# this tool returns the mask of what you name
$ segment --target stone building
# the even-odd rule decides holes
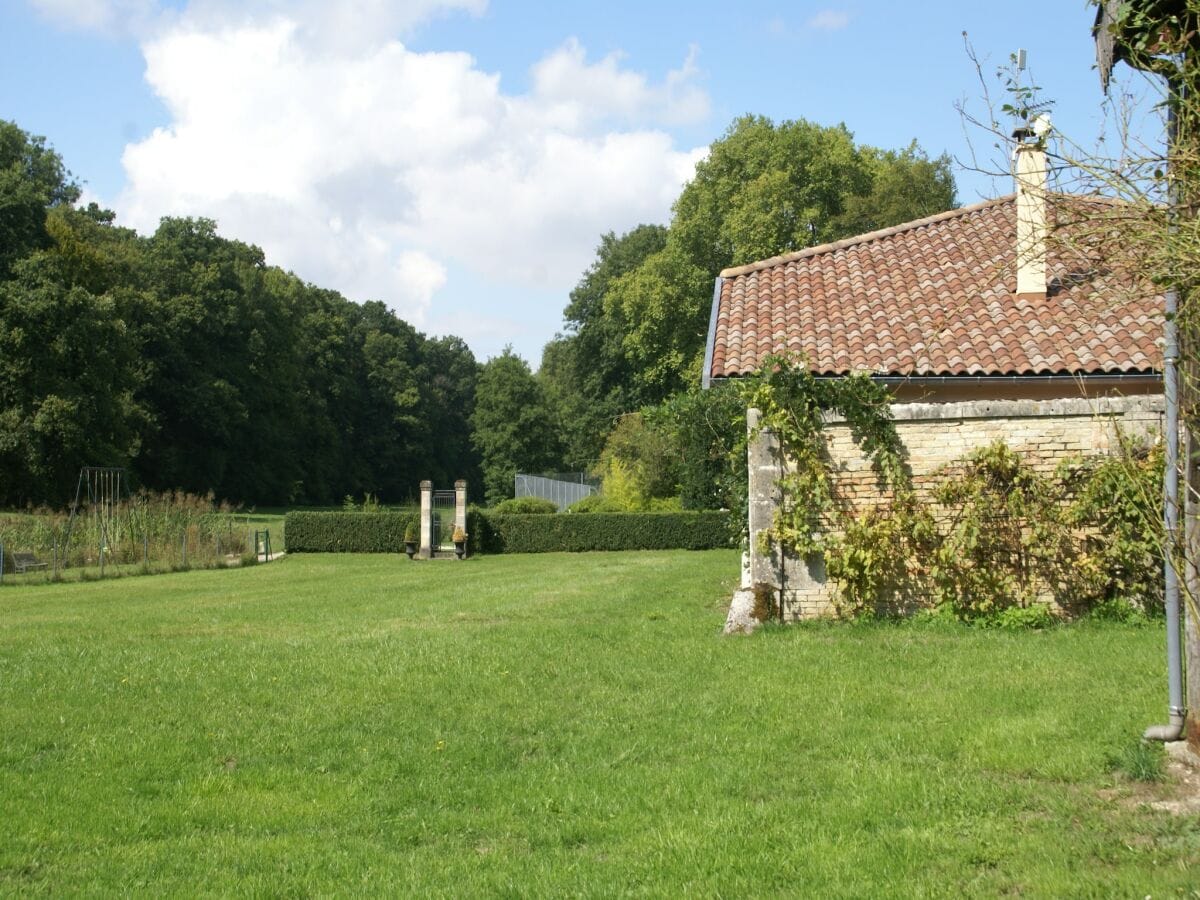
[[[769,354],[801,354],[817,377],[837,378],[862,371],[890,387],[894,397],[893,413],[918,490],[938,469],[999,438],[1041,467],[1052,468],[1064,457],[1106,452],[1115,445],[1117,424],[1129,432],[1161,433],[1163,304],[1155,288],[1133,282],[1114,261],[1113,235],[1119,233],[1113,203],[1047,192],[1045,152],[1034,142],[1016,148],[1017,192],[905,224],[724,271],[716,280],[703,375],[706,384],[755,372]],[[787,616],[805,618],[831,613],[835,587],[826,580],[821,559],[780,561],[764,553],[756,536],[770,526],[778,498],[776,484],[784,465],[773,435],[764,430],[750,446],[750,550],[742,581],[773,586]],[[836,484],[845,492],[868,498],[875,478],[843,424],[832,418],[825,433]]]

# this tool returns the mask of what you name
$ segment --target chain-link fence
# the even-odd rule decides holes
[[[540,475],[517,474],[515,480],[515,497],[529,496],[542,498],[554,502],[561,512],[574,503],[596,492],[600,484],[599,480],[583,473],[551,473]]]

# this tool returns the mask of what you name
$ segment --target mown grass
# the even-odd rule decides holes
[[[773,628],[747,639],[717,636],[737,559],[731,552],[681,552],[515,556],[421,563],[390,556],[292,556],[267,566],[85,584],[32,586],[0,593],[0,889],[6,893],[401,893],[413,895],[1039,895],[1160,895],[1185,891],[1199,882],[1200,824],[1127,802],[1138,788],[1112,773],[1112,757],[1161,712],[1161,628],[1106,624],[1016,634],[935,624]]]

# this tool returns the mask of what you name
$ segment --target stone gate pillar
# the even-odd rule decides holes
[[[460,479],[455,482],[455,528],[461,528],[465,533],[467,529],[467,519],[466,515],[467,503],[467,481]]]
[[[423,559],[431,559],[433,554],[432,541],[432,498],[433,486],[431,481],[424,480],[420,482],[420,543],[418,556]]]

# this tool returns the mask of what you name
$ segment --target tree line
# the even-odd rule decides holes
[[[123,465],[148,489],[177,489],[255,504],[325,504],[368,491],[399,500],[413,493],[420,478],[477,477],[477,456],[469,441],[478,363],[459,338],[428,338],[378,302],[357,304],[266,263],[260,248],[218,236],[213,220],[169,217],[147,238],[114,224],[114,214],[94,205],[76,208],[80,191],[56,153],[12,123],[0,122],[0,505],[65,505],[73,496],[79,468],[86,465]]]
[[[377,301],[358,304],[267,263],[259,247],[219,236],[216,223],[205,218],[164,218],[153,235],[140,236],[94,204],[79,208],[80,188],[46,141],[0,120],[0,506],[63,505],[70,500],[81,465],[123,465],[148,489],[179,489],[257,505],[327,504],[370,492],[390,502],[409,498],[424,477],[444,484],[462,477],[484,487],[489,503],[511,495],[516,472],[604,470],[624,486],[626,507],[673,495],[689,507],[724,505],[736,477],[722,455],[737,436],[736,402],[698,389],[713,279],[721,269],[935,213],[956,203],[948,157],[929,158],[916,143],[898,152],[858,145],[846,128],[749,116],[738,119],[712,147],[674,204],[671,222],[602,235],[594,262],[568,297],[562,332],[546,346],[538,373],[509,350],[481,365],[461,338],[425,336]]]

